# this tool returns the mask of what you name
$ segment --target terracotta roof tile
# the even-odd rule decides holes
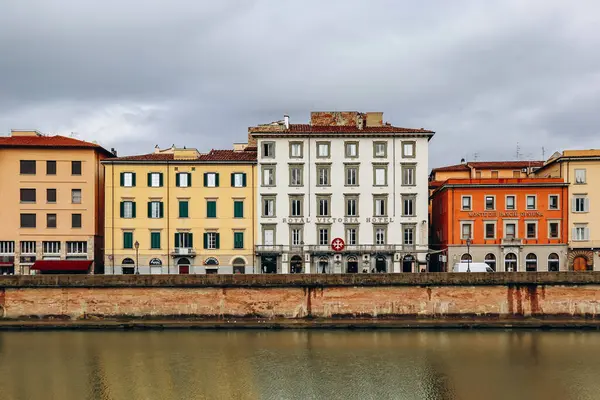
[[[112,159],[111,161],[169,161],[174,159],[174,154],[170,153],[152,153],[148,154],[129,156],[125,156]]]
[[[217,150],[213,149],[208,153],[204,154],[200,154],[198,158],[190,160],[191,161],[209,162],[214,161],[256,161],[257,157],[256,151],[246,150],[242,151],[226,150]],[[155,161],[171,161],[175,160],[173,153],[151,153],[141,155],[127,156],[115,158],[110,161],[117,161],[115,162],[124,161],[146,161],[150,162]]]
[[[249,132],[252,133],[408,133],[429,134],[433,134],[433,131],[423,129],[405,128],[387,125],[376,127],[364,127],[361,129],[353,125],[331,126],[325,126],[305,124],[289,124],[289,130],[280,125],[268,125],[253,127],[249,127]]]
[[[483,161],[481,162],[468,162],[464,164],[460,164],[441,167],[432,169],[432,172],[466,171],[470,170],[470,167],[477,169],[491,169],[495,168],[502,169],[518,169],[532,167],[541,167],[545,163],[542,161]]]
[[[92,148],[103,152],[108,155],[112,156],[112,153],[97,144],[73,138],[57,135],[52,136],[18,136],[0,137],[0,147],[47,147],[70,148]]]

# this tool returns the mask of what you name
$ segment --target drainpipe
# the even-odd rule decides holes
[[[114,233],[115,229],[115,218],[114,211],[115,213],[114,194],[115,182],[114,161],[111,165],[112,180],[111,191],[111,206],[112,210],[111,213],[112,223],[111,221],[112,226],[111,227],[112,231],[111,238],[112,242],[111,246],[112,260],[112,273],[114,276],[115,260],[114,250],[115,248],[115,237]]]
[[[167,239],[167,262],[168,276],[170,273],[170,255],[169,248],[170,232],[169,228],[170,224],[170,198],[169,193],[170,189],[169,185],[170,179],[170,172],[169,163],[170,162],[166,161],[166,168],[167,172],[166,173],[167,197],[166,203],[167,215],[167,235],[166,233]]]

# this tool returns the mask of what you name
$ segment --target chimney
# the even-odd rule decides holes
[[[116,158],[117,156],[117,152],[115,148],[111,148],[111,152]]]
[[[461,160],[461,164],[463,164],[463,166],[466,162],[465,158],[462,158]]]
[[[289,129],[289,117],[288,115],[284,115],[284,124],[286,129]]]

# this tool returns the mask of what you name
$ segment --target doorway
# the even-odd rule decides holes
[[[190,273],[190,266],[191,264],[189,260],[185,258],[182,258],[178,260],[179,275],[180,274],[186,274],[186,275]]]
[[[402,268],[402,272],[409,273],[413,272],[413,264],[415,259],[414,258],[412,255],[408,255],[403,258]]]
[[[291,273],[295,274],[302,273],[303,271],[303,265],[302,259],[300,256],[296,255],[291,258]]]
[[[375,269],[377,273],[383,273],[387,272],[387,261],[385,257],[383,256],[377,256],[376,258],[375,265]]]
[[[261,259],[261,267],[262,273],[273,274],[277,273],[277,257],[275,256],[262,256]]]
[[[578,256],[574,258],[573,263],[573,270],[576,271],[586,271],[587,269],[587,259],[582,256]]]
[[[319,260],[318,264],[318,268],[317,273],[322,273],[324,274],[329,273],[329,259],[326,257],[321,257]]]
[[[358,273],[358,261],[357,257],[351,256],[353,257],[348,257],[347,264],[347,272],[350,273]]]

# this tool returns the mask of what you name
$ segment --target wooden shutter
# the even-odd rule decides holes
[[[122,202],[124,201],[120,202],[120,218],[124,218],[124,202]]]
[[[203,175],[204,181],[204,187],[207,187],[208,185],[208,173],[204,173]]]
[[[164,204],[163,202],[159,202],[159,214],[160,218],[163,218],[164,214]]]
[[[125,173],[123,172],[121,172],[120,175],[120,186],[123,187],[124,185],[124,177]]]
[[[175,232],[174,237],[175,248],[179,248],[180,246],[180,234]]]
[[[219,187],[219,173],[215,173],[215,187]]]
[[[152,202],[148,202],[148,218],[151,218],[152,216]]]
[[[242,186],[245,187],[247,186],[247,182],[246,173],[243,173],[242,176]]]
[[[136,173],[132,173],[132,186],[135,187],[136,185]]]
[[[176,187],[180,187],[180,173],[176,173]]]
[[[215,235],[216,237],[215,244],[216,242],[215,248],[218,249],[220,248],[220,233],[216,233]]]
[[[203,236],[203,248],[206,249],[208,248],[208,233],[204,233]]]
[[[132,218],[136,218],[136,202],[132,202]]]
[[[150,187],[152,186],[152,173],[148,173],[147,176],[147,186]]]
[[[192,175],[191,173],[187,173],[188,181],[188,187],[191,187],[192,185]]]
[[[235,173],[231,173],[231,187],[234,187],[235,185]]]
[[[163,187],[163,173],[160,173],[159,176],[159,186],[162,187]]]

